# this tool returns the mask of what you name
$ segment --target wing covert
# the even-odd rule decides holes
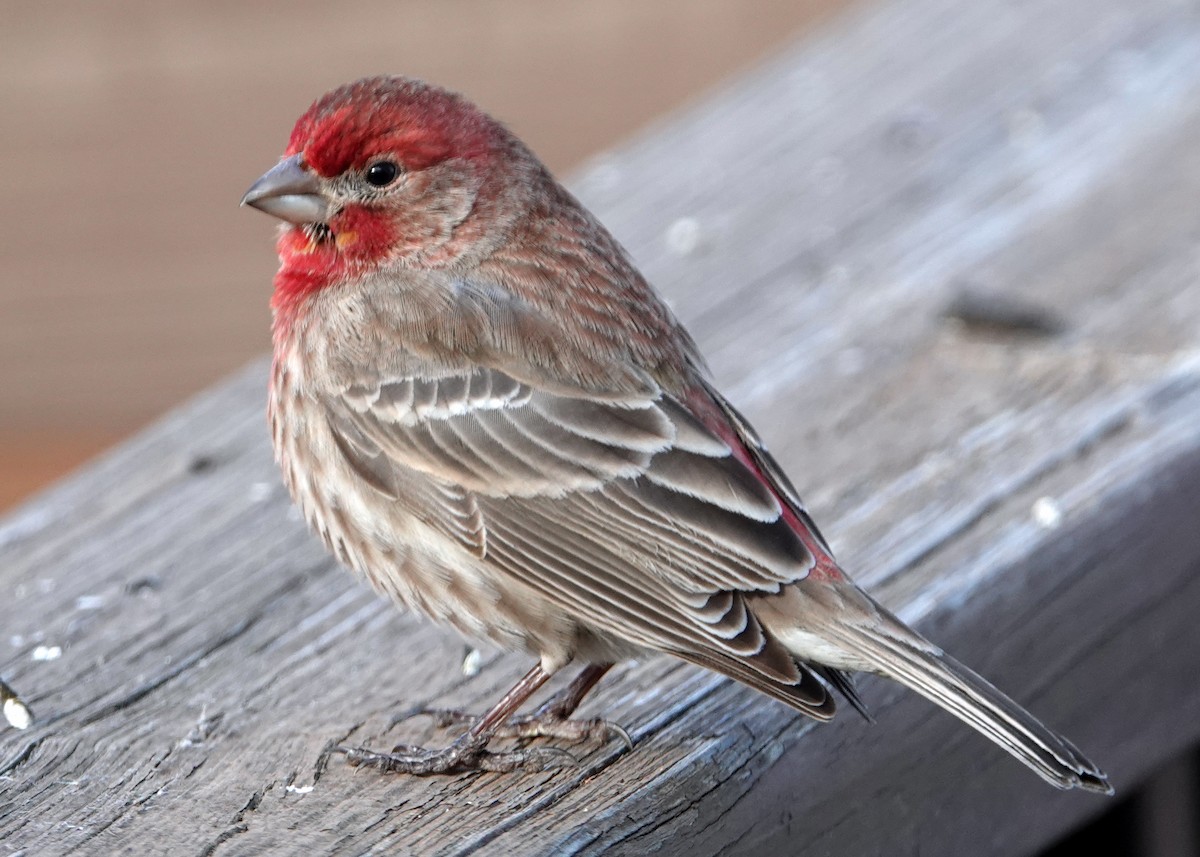
[[[774,592],[808,574],[814,558],[785,520],[778,497],[681,403],[666,394],[611,400],[541,391],[496,370],[481,370],[433,379],[394,379],[349,387],[328,408],[335,441],[352,468],[378,491],[507,574],[535,587],[544,597],[587,624],[648,647],[673,651],[698,662],[724,664],[721,670],[744,680],[751,673],[767,684],[800,685],[805,672],[746,608],[745,594]],[[814,690],[815,679],[806,685],[807,708],[824,711],[829,703]]]

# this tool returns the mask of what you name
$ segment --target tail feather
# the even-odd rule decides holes
[[[853,675],[845,671],[825,666],[809,666],[831,686],[836,688],[858,713],[863,718],[870,723],[875,722],[865,703],[861,698],[854,683]]]
[[[987,681],[934,646],[847,580],[797,585],[751,603],[757,618],[798,659],[812,666],[835,687],[843,688],[839,678],[844,671],[873,672],[900,682],[964,721],[1013,755],[1053,785],[1062,789],[1078,788],[1112,794],[1106,775],[1063,737],[1055,733]]]
[[[839,643],[870,661],[875,671],[900,682],[961,719],[998,744],[1053,785],[1061,789],[1077,788],[1109,794],[1113,792],[1105,774],[1066,739],[1052,731],[985,679],[911,631],[897,619],[881,609],[883,622],[876,627],[842,626]]]

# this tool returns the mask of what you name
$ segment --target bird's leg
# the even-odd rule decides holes
[[[620,725],[601,719],[573,720],[569,719],[585,697],[608,671],[613,664],[591,664],[584,668],[571,682],[530,715],[514,717],[497,727],[494,736],[504,738],[524,738],[549,737],[578,742],[589,740],[603,741],[613,735],[618,736],[631,750],[633,745],[630,735]],[[413,713],[429,715],[440,728],[466,722],[475,722],[475,716],[457,710],[427,709]]]
[[[565,751],[550,749],[519,749],[501,752],[487,752],[486,747],[497,731],[550,677],[539,662],[489,710],[475,721],[468,731],[446,748],[434,750],[398,744],[389,754],[361,748],[338,748],[352,765],[372,767],[385,771],[422,775],[482,771],[511,771],[520,768],[544,769],[563,757],[572,759]]]
[[[618,724],[600,718],[586,719],[569,719],[585,697],[608,671],[613,664],[591,664],[584,668],[569,684],[530,715],[511,719],[502,728],[505,733],[514,737],[552,737],[579,742],[587,740],[603,741],[615,735],[620,738],[629,750],[633,750],[633,741],[628,732]]]

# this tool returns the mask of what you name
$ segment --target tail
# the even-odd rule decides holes
[[[1078,788],[1108,794],[1114,793],[1105,774],[1065,738],[1051,730],[981,676],[909,631],[897,620],[893,620],[909,635],[915,637],[918,645],[880,634],[858,641],[876,661],[880,673],[900,682],[961,719],[998,744],[1053,785],[1061,789]]]
[[[798,656],[837,668],[874,672],[898,681],[963,720],[1060,789],[1078,788],[1106,794],[1114,793],[1104,773],[1067,740],[1051,730],[982,677],[941,651],[858,590],[869,604],[869,621],[847,621],[845,612],[838,621],[820,623],[823,627],[809,631],[774,628],[780,639]]]

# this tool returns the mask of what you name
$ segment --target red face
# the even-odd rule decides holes
[[[308,166],[325,178],[333,178],[351,170],[362,170],[372,161],[387,157],[395,159],[408,171],[420,171],[453,157],[473,161],[485,158],[491,146],[491,122],[479,111],[456,96],[415,81],[393,78],[378,78],[359,81],[336,90],[320,99],[299,119],[291,135],[285,156],[302,153]]]
[[[362,80],[332,91],[314,103],[296,123],[282,163],[247,193],[247,202],[290,222],[277,243],[281,261],[273,304],[278,308],[324,287],[353,279],[387,262],[434,264],[453,256],[452,240],[455,230],[469,214],[484,180],[501,131],[486,115],[457,96],[419,82],[401,78],[382,77]],[[287,173],[271,186],[269,176]]]

